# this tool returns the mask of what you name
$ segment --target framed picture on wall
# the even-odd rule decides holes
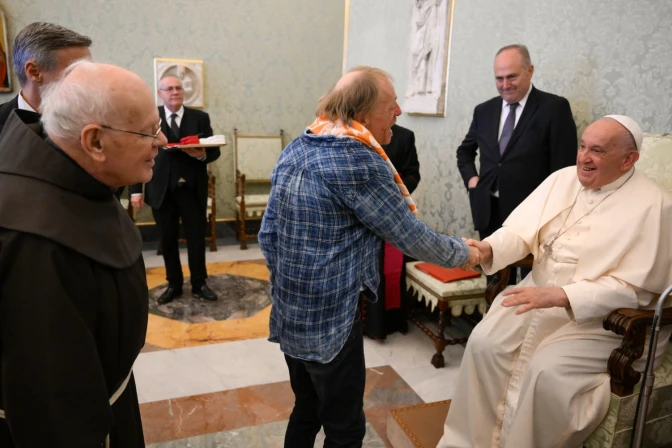
[[[155,99],[157,106],[163,105],[163,102],[157,93],[159,85],[159,80],[164,76],[168,74],[177,76],[182,82],[184,90],[184,105],[188,107],[197,108],[204,108],[204,64],[202,60],[171,59],[169,58],[154,58],[155,88]]]
[[[411,0],[413,4],[411,22],[408,82],[403,109],[410,115],[431,116],[445,117],[450,39],[454,0]]]
[[[12,90],[11,75],[9,59],[9,54],[11,53],[7,36],[7,29],[4,11],[0,10],[0,87],[0,92],[11,92]]]

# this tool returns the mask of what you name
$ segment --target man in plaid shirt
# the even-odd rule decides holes
[[[278,342],[285,356],[296,401],[285,436],[285,448],[313,447],[316,434],[323,425],[326,436],[325,447],[361,447],[365,431],[363,404],[365,367],[359,302],[363,300],[374,300],[379,281],[378,262],[382,238],[410,256],[448,267],[477,265],[479,254],[460,239],[439,234],[416,218],[412,199],[380,146],[390,142],[391,128],[401,113],[389,74],[371,67],[357,67],[348,73],[319,101],[316,122],[284,149],[272,176],[272,191],[258,238],[271,275],[272,306],[269,341]]]

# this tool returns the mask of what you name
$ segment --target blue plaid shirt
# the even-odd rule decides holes
[[[353,139],[330,136],[319,136],[306,132],[286,146],[272,174],[272,190],[258,238],[271,275],[271,294],[273,304],[270,319],[270,341],[279,343],[283,353],[295,358],[326,363],[334,359],[343,347],[352,327],[362,286],[375,293],[379,283],[379,260],[382,238],[410,256],[448,267],[459,266],[468,260],[469,249],[461,239],[438,234],[412,214],[400,193],[387,164],[375,151]]]

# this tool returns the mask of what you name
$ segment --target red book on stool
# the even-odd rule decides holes
[[[415,268],[427,274],[444,283],[480,277],[481,273],[472,269],[464,270],[457,268],[445,268],[429,263],[417,263]]]

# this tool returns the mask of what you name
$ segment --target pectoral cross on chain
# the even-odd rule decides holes
[[[544,260],[548,258],[551,258],[553,254],[553,245],[555,241],[555,239],[554,239],[549,242],[541,246],[544,252],[540,258],[540,261]]]

